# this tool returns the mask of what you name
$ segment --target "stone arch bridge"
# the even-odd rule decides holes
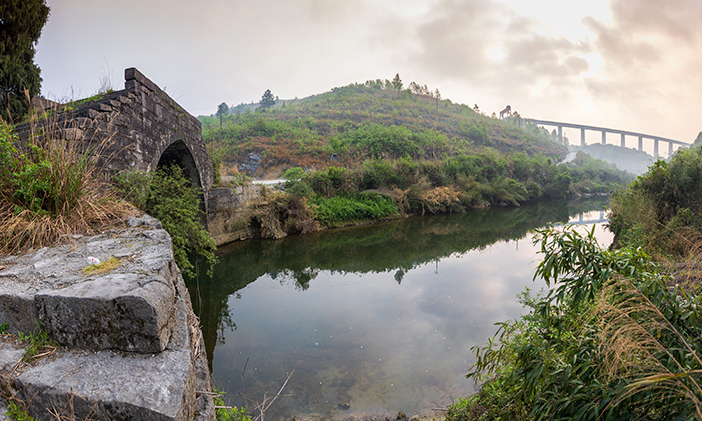
[[[154,83],[135,68],[127,68],[125,72],[125,89],[98,95],[84,100],[62,105],[45,100],[34,101],[41,114],[46,111],[47,118],[34,123],[26,123],[16,128],[15,133],[22,139],[27,139],[31,132],[58,133],[57,138],[78,141],[84,151],[96,148],[98,159],[98,167],[111,174],[130,169],[142,170],[149,172],[160,166],[176,164],[183,168],[195,187],[202,189],[201,208],[205,214],[202,221],[218,245],[248,237],[248,232],[241,222],[246,215],[245,204],[261,195],[262,187],[257,185],[215,187],[213,167],[202,136],[201,122],[187,112]]]
[[[176,164],[182,167],[194,186],[203,191],[203,211],[208,211],[209,193],[213,185],[214,173],[211,161],[203,140],[200,121],[187,112],[154,83],[135,68],[126,68],[125,73],[125,89],[94,96],[89,99],[63,105],[42,101],[39,111],[48,111],[49,117],[33,125],[26,124],[17,128],[16,132],[21,139],[27,137],[31,130],[61,132],[61,138],[82,142],[84,150],[95,147],[98,151],[98,166],[113,174],[130,168],[149,172],[160,166]]]

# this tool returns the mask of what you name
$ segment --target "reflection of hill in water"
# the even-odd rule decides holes
[[[188,283],[195,309],[201,319],[210,361],[217,336],[217,331],[233,324],[228,316],[228,297],[265,274],[283,282],[293,279],[297,288],[305,290],[320,271],[365,273],[395,271],[395,279],[400,283],[405,272],[417,266],[458,253],[464,253],[474,249],[481,249],[497,242],[522,238],[532,229],[544,226],[550,223],[567,222],[570,216],[586,211],[603,209],[609,199],[604,198],[566,204],[542,203],[515,208],[501,208],[471,211],[465,214],[415,217],[366,226],[338,229],[301,236],[293,236],[280,240],[251,240],[234,243],[220,249],[220,262],[214,269],[213,278],[204,277],[197,283],[191,279]]]

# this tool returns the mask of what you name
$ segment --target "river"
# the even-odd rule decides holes
[[[213,378],[219,389],[228,393],[227,403],[252,408],[257,403],[276,394],[290,373],[294,370],[281,395],[265,413],[267,420],[291,419],[293,415],[330,419],[363,414],[397,414],[399,410],[410,416],[445,406],[475,391],[476,385],[464,376],[474,361],[473,345],[482,346],[495,333],[495,323],[518,317],[525,312],[516,296],[527,287],[535,291],[545,286],[542,280],[531,281],[539,258],[530,230],[552,223],[600,219],[606,202],[602,199],[566,204],[540,203],[519,208],[478,210],[456,215],[420,216],[371,225],[333,230],[278,240],[248,240],[220,248],[220,262],[214,269],[214,277],[188,281],[196,314],[200,317]],[[596,224],[597,237],[604,246],[612,241],[602,222]]]

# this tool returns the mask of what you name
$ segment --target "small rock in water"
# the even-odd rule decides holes
[[[95,257],[89,256],[88,255],[87,260],[89,265],[97,265],[101,263],[99,259]]]
[[[338,405],[340,409],[345,410],[346,410],[350,409],[350,403],[339,403]]]
[[[396,420],[407,420],[408,418],[406,414],[404,412],[400,411],[397,415]]]

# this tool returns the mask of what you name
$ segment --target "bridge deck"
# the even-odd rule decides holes
[[[535,119],[528,118],[524,118],[525,121],[531,122],[537,125],[553,126],[595,131],[638,137],[663,141],[682,146],[690,146],[690,143],[663,137],[623,130],[578,124]]]

